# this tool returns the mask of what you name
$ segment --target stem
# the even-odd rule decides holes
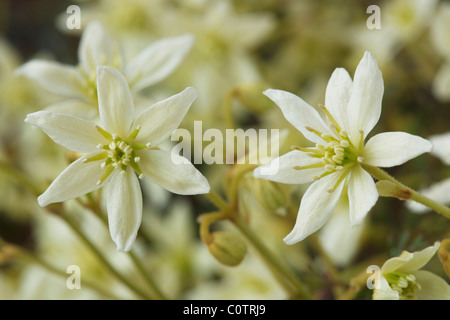
[[[295,297],[303,299],[309,299],[309,295],[295,276],[282,264],[279,261],[252,231],[233,208],[229,204],[213,191],[204,195],[222,211],[206,214],[203,219],[207,219],[209,221],[201,221],[203,226],[200,231],[203,239],[207,240],[209,231],[208,229],[210,224],[221,219],[229,219],[252,244],[258,252],[278,282],[291,294]],[[242,174],[247,171],[243,170]]]
[[[100,260],[108,269],[114,275],[124,284],[139,296],[145,299],[153,299],[150,296],[125,278],[121,273],[117,271],[115,267],[109,263],[109,262],[106,258],[89,239],[85,235],[77,226],[68,216],[63,214],[56,215],[62,218],[71,228],[83,241],[95,254]]]
[[[247,225],[241,218],[238,217],[232,220],[235,225],[247,238],[252,244],[261,256],[280,284],[294,296],[301,299],[309,299],[309,294],[298,280],[295,275],[282,264],[263,243]]]
[[[377,167],[365,164],[362,164],[362,167],[370,174],[375,178],[381,181],[386,180],[400,188],[402,194],[395,195],[391,195],[404,200],[412,200],[422,204],[450,219],[450,208],[440,203],[435,201],[416,191],[406,186],[397,180],[385,171]]]
[[[38,265],[48,271],[59,276],[67,278],[67,273],[63,272],[55,267],[49,264],[45,261],[22,248],[16,245],[11,244],[7,242],[0,238],[0,247],[5,246],[11,248],[13,252],[23,259],[29,261]],[[109,297],[113,299],[120,299],[116,297],[107,290],[96,284],[83,279],[83,285],[87,286],[105,296],[105,297]]]

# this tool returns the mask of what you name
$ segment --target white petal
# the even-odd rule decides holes
[[[46,206],[51,203],[61,202],[79,197],[80,196],[93,191],[102,186],[102,184],[98,185],[97,183],[100,179],[102,175],[101,164],[102,160],[83,163],[83,160],[95,155],[93,154],[89,154],[73,162],[57,177],[43,194],[38,197],[38,202],[41,207]]]
[[[416,291],[418,300],[450,300],[450,286],[447,281],[433,273],[428,271],[420,270],[413,273],[417,281],[420,285],[421,289]]]
[[[142,170],[145,177],[162,187],[173,193],[185,195],[204,194],[209,192],[210,188],[208,181],[187,159],[174,153],[158,150],[151,150],[147,152],[140,152],[139,155],[141,158],[139,165]]]
[[[99,21],[93,21],[87,25],[82,35],[78,49],[78,53],[79,61],[84,70],[89,74],[96,71],[97,66],[104,65],[112,65],[113,63],[114,56],[118,54],[118,49],[117,45],[103,27]]]
[[[119,251],[129,251],[134,243],[139,228],[141,224],[142,214],[142,194],[139,182],[133,169],[129,167],[124,171],[117,169],[113,172],[107,191],[107,204],[108,222],[111,236]]]
[[[322,227],[327,221],[335,208],[343,189],[345,183],[341,182],[331,194],[328,190],[334,187],[338,180],[341,173],[334,173],[322,178],[311,185],[303,196],[295,225],[292,231],[283,239],[286,244],[294,244],[302,240]]]
[[[362,156],[364,159],[364,163],[380,167],[390,167],[402,164],[409,160],[414,158],[426,152],[430,152],[432,148],[431,142],[418,136],[417,136],[402,132],[387,132],[378,134],[370,138],[364,148]]]
[[[117,134],[124,139],[128,136],[131,125],[134,118],[134,106],[132,96],[126,79],[118,70],[111,67],[102,66],[97,68],[97,82],[98,98],[100,118],[108,131],[113,134]]]
[[[152,146],[156,146],[168,139],[174,130],[177,129],[191,105],[197,96],[197,89],[189,87],[183,91],[164,100],[156,103],[143,111],[137,118],[133,125],[134,129],[139,125],[141,128],[136,139],[137,142],[147,143],[150,142]]]
[[[433,144],[433,148],[431,152],[431,153],[437,157],[444,163],[448,165],[450,165],[450,132],[434,135],[429,137],[430,142]]]
[[[320,176],[325,170],[323,167],[310,169],[302,169],[300,170],[294,169],[294,166],[305,166],[320,162],[319,159],[311,157],[300,151],[294,150],[272,161],[266,165],[260,166],[254,170],[254,174],[255,178],[260,178],[282,183],[291,184],[300,184],[313,182],[313,176]]]
[[[387,280],[382,276],[377,276],[375,279],[375,287],[373,293],[373,300],[399,300],[399,296],[398,292],[392,289],[389,284]]]
[[[347,111],[348,113],[348,104],[350,99],[352,87],[352,80],[350,76],[346,70],[342,68],[337,68],[331,76],[327,85],[325,99],[325,106],[333,116],[340,126],[344,130],[348,131],[348,126],[347,122],[348,118]]]
[[[376,202],[378,198],[378,194],[374,180],[360,165],[355,165],[351,172],[350,178],[348,180],[348,187],[350,224],[354,226],[360,223]]]
[[[58,95],[73,98],[79,98],[84,96],[77,84],[80,76],[76,68],[55,62],[42,60],[32,60],[19,67],[16,71],[16,75],[22,75],[35,81],[41,85],[45,89]]]
[[[133,90],[141,90],[162,80],[175,70],[182,61],[191,48],[195,38],[191,35],[184,35],[182,36],[169,38],[165,38],[155,42],[144,50],[127,64],[125,71],[125,73],[132,84]],[[136,78],[138,81],[134,82]]]
[[[79,118],[86,119],[95,119],[98,115],[98,110],[96,106],[95,107],[91,104],[79,99],[70,99],[72,100],[67,100],[53,104],[45,108],[45,112],[46,111],[71,115]]]
[[[108,142],[96,129],[94,123],[70,115],[54,113],[47,111],[40,111],[27,115],[25,122],[40,127],[52,140],[70,150],[83,153],[98,152],[97,145],[101,143],[105,144]]]
[[[347,113],[348,119],[347,121],[349,126],[348,133],[353,143],[358,146],[360,135],[359,131],[362,130],[366,136],[371,131],[378,121],[381,115],[382,99],[384,90],[384,86],[381,72],[378,67],[375,59],[370,53],[366,51],[356,70],[353,82],[353,85]]]
[[[287,121],[289,122],[309,140],[316,143],[324,143],[324,141],[315,134],[307,130],[306,127],[310,127],[322,133],[329,133],[329,129],[317,111],[299,97],[291,93],[282,90],[268,89],[263,93],[279,106]]]
[[[440,242],[435,242],[433,246],[427,247],[420,251],[413,252],[403,251],[398,257],[394,257],[386,261],[382,266],[381,271],[385,274],[395,272],[399,272],[410,273],[417,270],[421,268],[428,263],[435,254],[439,248]]]

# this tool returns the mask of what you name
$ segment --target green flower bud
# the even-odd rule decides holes
[[[290,197],[290,193],[286,186],[278,183],[267,180],[259,179],[253,179],[253,184],[252,188],[255,196],[259,203],[270,212],[280,212],[280,210],[289,206]]]
[[[263,95],[260,93],[267,89],[267,85],[264,85],[260,83],[248,83],[239,85],[235,90],[236,97],[242,102],[245,107],[254,112],[261,113],[266,111],[274,107],[273,103]]]
[[[218,261],[227,266],[236,266],[241,263],[246,254],[247,250],[246,244],[238,237],[232,234],[224,232],[214,232],[211,234],[212,240],[207,246],[209,251]]]

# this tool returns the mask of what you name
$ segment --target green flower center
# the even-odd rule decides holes
[[[363,148],[364,135],[363,131],[360,131],[360,142],[358,146],[355,146],[349,138],[347,132],[342,129],[327,109],[322,105],[318,105],[325,113],[329,121],[330,130],[335,134],[323,133],[311,127],[305,127],[308,131],[312,132],[322,139],[326,144],[317,143],[314,148],[304,148],[293,146],[292,149],[304,152],[310,156],[319,160],[318,162],[310,165],[302,166],[294,166],[294,169],[299,170],[317,168],[322,168],[326,171],[319,176],[314,176],[313,179],[318,180],[325,176],[338,171],[342,172],[341,177],[334,187],[327,190],[332,193],[336,187],[340,184],[350,169],[356,164],[361,163],[364,159],[360,155]]]
[[[416,282],[415,276],[411,274],[407,274],[399,272],[393,272],[383,276],[387,280],[389,284],[392,289],[398,292],[401,299],[409,299],[409,300],[417,298],[417,291],[421,289],[420,284]]]
[[[101,163],[101,167],[103,170],[103,174],[97,184],[103,183],[106,179],[115,169],[119,169],[124,173],[129,165],[134,169],[141,179],[144,177],[141,169],[139,166],[140,158],[136,152],[136,151],[150,148],[150,143],[145,144],[133,143],[140,130],[139,125],[125,140],[115,134],[111,134],[105,130],[97,126],[97,130],[106,138],[111,142],[104,144],[100,144],[96,147],[103,151],[83,161],[86,162],[101,160],[105,160]]]

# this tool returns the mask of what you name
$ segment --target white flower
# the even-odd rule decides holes
[[[186,159],[166,151],[159,150],[157,146],[167,139],[173,130],[177,128],[197,95],[195,88],[187,88],[182,92],[151,106],[135,117],[132,96],[125,77],[113,67],[98,67],[97,84],[98,90],[99,112],[103,127],[97,126],[92,122],[69,115],[42,111],[29,114],[25,122],[38,126],[57,143],[73,151],[87,154],[71,164],[61,173],[38,199],[40,205],[45,206],[51,203],[69,200],[93,191],[102,186],[107,185],[107,210],[111,235],[119,250],[124,251],[130,250],[140,225],[142,213],[142,198],[140,186],[135,173],[141,178],[145,176],[157,184],[172,192],[179,194],[199,194],[209,192],[209,185],[205,177]]]
[[[429,262],[439,248],[439,241],[433,245],[417,252],[411,253],[407,251],[403,251],[399,257],[392,258],[386,261],[381,268],[379,277],[375,277],[373,300],[397,300],[402,299],[436,300],[441,299],[446,300],[450,299],[450,287],[444,279],[428,271],[423,270],[419,270]]]
[[[181,62],[190,49],[193,43],[193,35],[186,35],[162,39],[154,42],[128,62],[123,61],[122,50],[119,46],[109,35],[99,22],[93,21],[87,25],[81,38],[78,53],[79,64],[77,67],[56,62],[41,60],[31,60],[17,69],[17,74],[25,76],[34,80],[49,91],[65,98],[63,102],[49,107],[51,111],[74,114],[75,115],[92,114],[93,107],[97,109],[97,66],[104,65],[110,66],[120,70],[126,77],[133,93],[137,93],[162,80],[172,73]]]
[[[346,184],[348,188],[349,208],[351,226],[361,222],[378,198],[378,193],[372,176],[362,168],[364,164],[383,168],[399,165],[423,153],[431,150],[431,143],[420,137],[401,132],[393,132],[377,134],[364,143],[365,139],[380,118],[382,97],[384,89],[382,76],[375,59],[366,51],[355,72],[354,82],[345,69],[337,68],[331,76],[326,90],[325,107],[321,106],[327,119],[322,117],[317,110],[309,105],[300,98],[288,92],[270,89],[263,92],[280,107],[286,119],[309,140],[314,143],[316,147],[302,148],[298,147],[267,165],[259,167],[254,171],[255,177],[283,183],[300,184],[313,182],[304,195],[302,200],[294,229],[284,240],[287,244],[296,243],[322,227],[333,211]]]

